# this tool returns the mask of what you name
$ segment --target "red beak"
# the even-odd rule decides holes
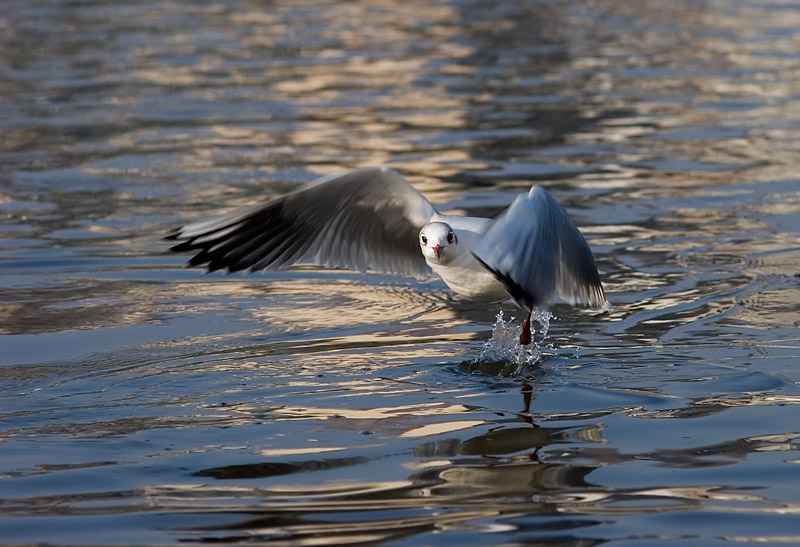
[[[437,260],[440,256],[441,251],[442,249],[441,245],[437,244],[433,247],[433,250],[437,258]]]

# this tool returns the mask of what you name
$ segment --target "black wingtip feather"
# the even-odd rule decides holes
[[[473,253],[473,256],[502,283],[510,295],[516,302],[530,310],[537,306],[536,298],[517,283],[509,276],[490,266]]]
[[[193,250],[198,248],[192,245],[192,240],[188,241],[185,241],[173,246],[168,249],[173,252],[178,252],[180,253]],[[176,237],[173,241],[178,239]]]

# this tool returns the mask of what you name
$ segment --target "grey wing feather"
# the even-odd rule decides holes
[[[607,307],[608,305],[590,247],[563,207],[543,188],[535,185],[528,194],[520,195],[505,212],[498,217],[473,250],[474,256],[502,282],[512,297],[521,305],[529,309],[535,306],[547,307],[557,296],[573,304],[584,304],[596,307]]]
[[[189,261],[189,265],[207,265],[208,270],[249,271],[282,269],[297,263],[314,263],[331,267],[410,275],[424,279],[430,272],[418,245],[418,232],[436,213],[434,207],[405,179],[394,170],[385,168],[361,168],[314,180],[295,191],[264,204],[214,219],[193,223],[178,229],[166,238],[182,242],[170,249],[177,252],[200,251]]]

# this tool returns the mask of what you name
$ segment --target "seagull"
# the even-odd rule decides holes
[[[494,219],[442,214],[396,170],[384,167],[356,168],[316,179],[278,198],[219,217],[191,223],[173,231],[166,239],[180,242],[170,249],[176,252],[196,252],[187,266],[205,266],[208,271],[271,271],[287,268],[297,263],[311,263],[329,267],[412,276],[422,280],[435,273],[456,293],[477,301],[500,302],[511,299],[527,313],[520,337],[520,345],[531,344],[530,319],[534,308],[546,309],[557,297],[573,305],[609,308],[590,247],[565,210],[543,187],[534,185],[528,193],[520,194],[507,209]]]

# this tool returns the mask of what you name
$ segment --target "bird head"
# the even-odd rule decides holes
[[[458,245],[458,240],[453,229],[449,224],[442,222],[431,222],[423,227],[419,234],[419,242],[422,253],[426,260],[430,264],[446,264],[455,258]]]

